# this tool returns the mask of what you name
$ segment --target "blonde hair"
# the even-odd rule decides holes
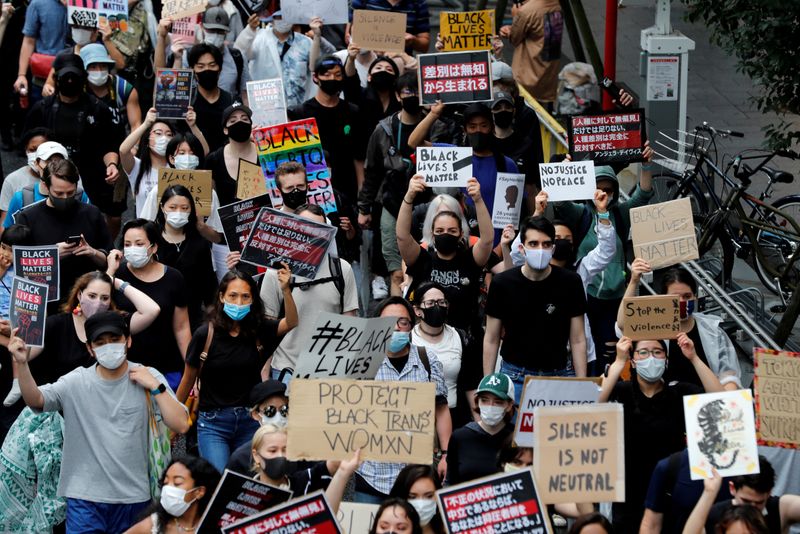
[[[286,435],[287,433],[285,429],[271,424],[266,424],[261,426],[256,432],[252,440],[251,453],[251,459],[252,457],[252,451],[257,453],[263,443],[264,439],[269,435],[278,433]],[[256,462],[255,459],[252,459],[253,464],[251,470],[256,471],[261,470],[260,462]]]
[[[457,215],[459,219],[463,242],[468,243],[470,232],[469,226],[461,205],[458,200],[451,196],[446,194],[439,194],[429,203],[423,223],[422,235],[423,235],[422,241],[429,246],[433,244],[433,226],[437,217],[440,212],[451,212]]]

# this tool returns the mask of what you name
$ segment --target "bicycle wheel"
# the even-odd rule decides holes
[[[731,278],[735,257],[735,249],[732,241],[725,229],[724,213],[716,212],[703,219],[695,224],[700,258],[697,262],[719,283],[724,287],[728,284]]]
[[[781,231],[771,231],[756,228],[757,244],[758,250],[755,256],[756,273],[761,281],[769,290],[777,295],[782,292],[787,301],[800,282],[800,226],[797,222],[796,214],[800,214],[800,196],[781,198],[772,205],[762,208],[767,223]]]
[[[681,187],[682,176],[678,174],[667,171],[663,171],[652,176],[652,183],[654,194],[651,204],[664,202],[684,197],[689,197],[692,205],[692,211],[695,222],[701,221],[705,219],[707,215],[707,204],[704,195],[698,186],[693,180],[687,182]]]

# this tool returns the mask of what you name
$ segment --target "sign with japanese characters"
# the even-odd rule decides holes
[[[321,490],[287,502],[281,505],[244,519],[222,529],[223,534],[253,534],[257,533],[290,534],[312,533],[317,534],[343,534],[338,524],[331,508],[325,497],[325,493]]]
[[[243,246],[251,232],[256,218],[262,207],[270,207],[270,200],[267,194],[240,201],[218,208],[218,212],[220,220],[229,250],[233,252],[241,252]]]
[[[573,161],[593,160],[595,165],[605,165],[610,163],[635,162],[643,160],[644,144],[646,140],[644,109],[602,114],[571,116],[568,123],[569,148]]]
[[[493,100],[492,89],[491,64],[490,56],[488,51],[477,51],[473,52],[453,52],[417,55],[418,63],[419,92],[421,104],[426,105],[433,104],[440,100],[444,103],[463,103],[483,101],[489,101]]]

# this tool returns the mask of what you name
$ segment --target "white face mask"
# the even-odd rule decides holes
[[[292,23],[285,21],[281,19],[273,19],[273,27],[278,33],[285,34],[290,32],[292,28]]]
[[[656,358],[653,356],[649,357],[635,362],[635,368],[638,376],[648,382],[654,383],[659,381],[665,372],[667,360],[664,358]]]
[[[135,268],[140,268],[147,264],[150,258],[148,252],[148,247],[124,247],[124,256],[127,262]]]
[[[506,411],[505,407],[499,406],[479,406],[481,420],[489,426],[494,426],[498,424],[502,421]]]
[[[277,413],[272,417],[268,417],[262,414],[260,417],[262,426],[269,424],[273,425],[279,428],[285,428],[288,423],[288,419],[279,413]]]
[[[26,153],[27,161],[28,164],[31,169],[38,175],[39,169],[38,165],[36,163],[37,158],[36,157],[36,152],[34,151],[35,152],[30,152]]]
[[[525,468],[524,466],[518,466],[510,462],[509,462],[504,465],[504,473],[513,473],[521,470]]]
[[[96,86],[100,86],[105,85],[108,80],[109,74],[107,70],[100,71],[88,71],[87,78],[90,84]]]
[[[160,503],[167,513],[176,518],[182,516],[196,499],[189,502],[185,502],[185,497],[188,491],[171,485],[164,485],[161,490]]]
[[[175,212],[164,212],[166,222],[174,228],[179,229],[183,227],[189,222],[190,212]]]
[[[225,35],[223,34],[206,32],[204,38],[204,43],[217,48],[221,48],[224,43]]]
[[[162,135],[155,138],[153,145],[150,149],[158,155],[163,157],[166,153],[166,149],[170,139],[169,137]]]
[[[126,343],[108,343],[94,349],[95,355],[98,364],[107,369],[112,370],[119,368],[125,360],[126,354]]]
[[[92,30],[81,28],[71,28],[71,36],[76,45],[81,46],[88,44],[91,40]]]
[[[541,248],[533,249],[524,248],[524,252],[526,257],[526,262],[531,269],[538,270],[543,270],[547,268],[552,258],[554,248],[546,249]]]
[[[424,527],[430,523],[436,512],[437,508],[436,501],[431,499],[409,499],[408,501],[414,508],[417,512],[420,518],[420,525]]]
[[[176,169],[183,170],[192,170],[196,169],[199,165],[199,158],[192,154],[181,154],[174,157],[174,165]]]

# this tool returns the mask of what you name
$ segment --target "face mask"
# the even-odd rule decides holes
[[[295,471],[294,462],[289,461],[286,457],[282,456],[268,459],[262,458],[261,468],[270,479],[277,480],[283,479],[287,475]]]
[[[73,74],[58,78],[57,84],[59,93],[70,98],[78,96],[82,90],[82,80],[74,74]]]
[[[437,251],[443,254],[448,255],[454,253],[458,248],[460,237],[453,235],[445,233],[434,235],[434,245]]]
[[[78,199],[76,197],[72,196],[65,198],[59,198],[50,196],[50,201],[53,207],[57,212],[64,213],[68,213],[75,209],[78,203]]]
[[[376,91],[389,91],[394,89],[396,79],[395,75],[387,71],[380,71],[374,73],[371,75],[370,84]]]
[[[572,244],[569,240],[563,239],[555,239],[552,258],[559,261],[565,261],[568,265],[572,265],[574,258],[574,253]]]
[[[150,254],[148,254],[148,247],[133,246],[131,247],[125,247],[123,253],[126,260],[133,268],[140,268],[146,265],[150,259]]]
[[[79,300],[81,314],[87,319],[99,312],[103,312],[108,310],[109,306],[109,302],[103,302],[98,299],[81,298]]]
[[[428,525],[434,516],[437,508],[436,501],[431,499],[409,499],[408,501],[414,508],[417,512],[420,518],[420,525],[424,527],[424,526]]]
[[[288,208],[293,209],[293,210],[302,205],[306,203],[307,199],[307,191],[296,188],[288,193],[281,193],[284,205]]]
[[[36,163],[37,158],[36,157],[36,151],[32,152],[26,153],[27,161],[28,164],[31,169],[37,174],[38,174],[39,169]]]
[[[183,170],[192,170],[196,169],[199,165],[199,158],[192,154],[182,154],[174,157],[174,165],[176,169]]]
[[[428,325],[435,328],[438,328],[444,325],[446,321],[448,312],[448,308],[437,305],[431,307],[422,309],[423,317],[423,321]]]
[[[190,212],[175,212],[164,212],[166,222],[174,228],[179,229],[183,227],[189,222]]]
[[[182,516],[196,499],[189,502],[185,502],[185,497],[188,491],[171,485],[164,485],[161,490],[160,503],[164,510],[173,517],[178,517]]]
[[[225,35],[220,33],[213,33],[207,32],[204,37],[204,43],[217,48],[221,48],[224,43]]]
[[[491,133],[477,132],[476,133],[468,134],[468,142],[471,147],[476,150],[481,150],[481,151],[490,149],[493,137]]]
[[[410,114],[414,115],[418,113],[420,108],[419,98],[416,96],[410,96],[402,98],[401,102],[403,110]]]
[[[481,420],[489,426],[493,426],[498,425],[502,421],[506,411],[504,407],[500,406],[480,406],[479,408]]]
[[[527,264],[531,269],[538,270],[543,270],[547,268],[553,255],[553,249],[544,249],[540,248],[534,249],[529,249],[525,248],[524,250]]]
[[[203,89],[210,91],[217,87],[220,71],[210,70],[206,70],[199,72],[195,73],[198,83]]]
[[[126,354],[126,343],[108,343],[94,349],[96,359],[99,365],[107,369],[112,370],[119,368],[125,360]]]
[[[525,467],[519,466],[518,466],[510,462],[509,462],[504,465],[504,473],[513,473],[521,470]]]
[[[513,111],[501,111],[493,114],[494,116],[494,121],[496,126],[503,129],[510,127],[513,121]]]
[[[279,428],[285,428],[288,423],[288,419],[279,413],[276,413],[273,417],[268,417],[262,414],[260,417],[261,421],[261,425],[265,425],[270,424],[275,426]]]
[[[251,308],[251,304],[239,305],[231,303],[225,302],[224,305],[223,310],[229,318],[235,321],[239,321],[247,316]]]
[[[95,86],[102,86],[107,82],[109,75],[108,71],[89,71],[87,77],[89,83]]]
[[[331,80],[319,80],[319,86],[321,90],[330,96],[334,96],[339,94],[342,90],[343,86],[343,80],[329,79]]]
[[[659,381],[665,372],[666,364],[666,359],[661,359],[650,356],[649,358],[635,361],[635,369],[638,376],[648,382],[655,382]]]
[[[91,40],[92,30],[80,28],[71,28],[71,36],[76,45],[81,46],[88,44]]]
[[[697,299],[691,299],[689,300],[680,302],[680,319],[685,320],[691,317],[694,313],[697,307]]]
[[[162,135],[155,138],[153,145],[150,149],[159,156],[164,156],[166,153],[167,146],[170,140],[167,136]]]
[[[252,129],[252,124],[244,121],[238,121],[227,127],[228,131],[228,137],[232,140],[238,142],[245,142],[249,140]]]
[[[286,34],[292,31],[292,23],[285,21],[281,19],[273,19],[273,27],[275,31],[282,34]]]
[[[389,343],[388,350],[393,353],[397,353],[403,350],[410,342],[410,332],[405,332],[395,331],[392,335],[391,339]]]

